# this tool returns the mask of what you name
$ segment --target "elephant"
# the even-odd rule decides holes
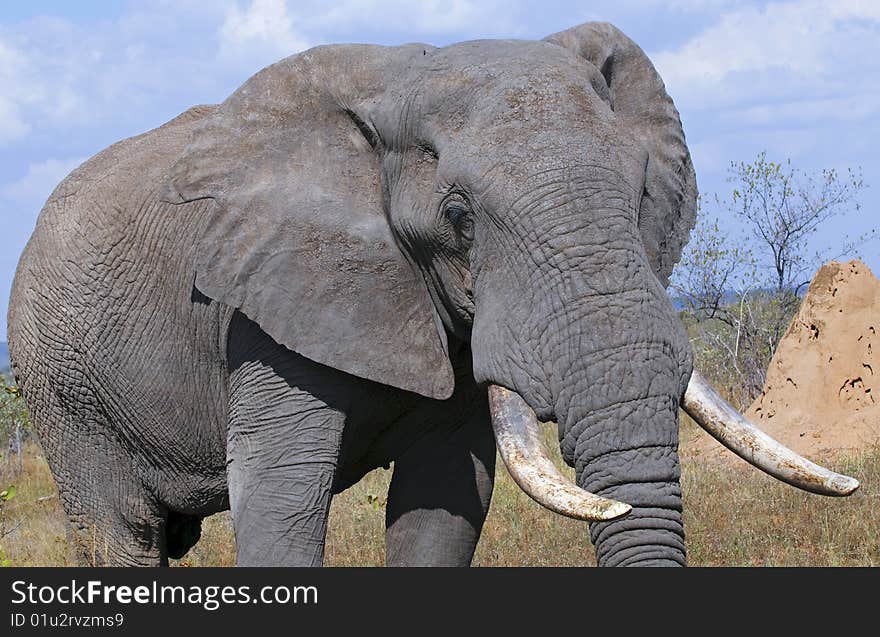
[[[376,468],[394,464],[386,511],[386,565],[470,566],[491,501],[497,451],[517,484],[542,506],[588,523],[599,566],[686,566],[678,444],[679,406],[732,450],[783,481],[825,495],[848,495],[859,482],[808,462],[760,432],[714,392],[693,367],[689,339],[664,288],[696,219],[696,178],[678,112],[648,56],[614,25],[588,22],[539,40],[479,40],[444,46],[325,45],[295,54],[256,73],[221,104],[196,106],[156,129],[114,144],[73,171],[50,195],[17,267],[7,320],[12,364],[79,545],[98,564],[159,566],[186,553],[198,540],[203,517],[230,509],[239,565],[322,565],[330,499]],[[553,465],[540,438],[540,423],[557,422],[562,457],[575,471],[574,483]]]

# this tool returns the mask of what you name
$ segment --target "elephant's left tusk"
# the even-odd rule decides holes
[[[836,473],[813,463],[792,451],[757,428],[720,396],[698,372],[694,369],[681,405],[686,413],[712,436],[740,457],[769,474],[786,483],[810,492],[830,496],[848,496],[860,486],[856,479]]]
[[[580,488],[565,477],[553,463],[540,437],[540,427],[535,413],[517,393],[496,385],[490,385],[488,391],[492,423],[499,452],[511,476],[524,492],[541,505],[560,514],[577,519],[591,521],[606,521],[629,514],[631,505],[597,496]]]

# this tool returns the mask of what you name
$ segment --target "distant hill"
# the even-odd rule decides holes
[[[0,342],[0,374],[8,373],[10,369],[8,346],[6,342]]]
[[[733,290],[727,290],[724,293],[720,302],[720,306],[727,306],[733,303],[737,303],[740,297],[740,293]],[[688,306],[684,298],[677,296],[673,296],[671,288],[666,291],[676,311],[686,310]],[[750,294],[756,292],[762,292],[774,294],[775,290],[768,288],[758,288],[750,291]],[[797,293],[799,297],[804,298],[806,294],[806,286]]]
[[[670,299],[675,310],[679,311],[687,309],[688,306],[686,300],[679,296],[672,296],[670,293]],[[722,297],[721,304],[723,306],[729,305],[737,301],[739,297],[737,292],[733,291],[726,291]]]

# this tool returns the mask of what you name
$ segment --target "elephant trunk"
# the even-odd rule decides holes
[[[632,449],[620,448],[616,445],[598,450],[592,449],[583,453],[579,463],[587,456],[592,457],[577,474],[578,485],[603,497],[619,500],[632,506],[632,511],[625,517],[612,521],[591,523],[590,530],[598,566],[684,566],[686,561],[680,480],[680,468],[676,445],[664,443]],[[671,418],[673,414],[664,414],[663,418]]]
[[[513,478],[524,491],[545,507],[568,516],[591,521],[591,534],[599,566],[684,566],[685,555],[679,461],[677,451],[677,402],[674,396],[647,396],[633,387],[628,399],[615,398],[615,404],[585,412],[576,407],[569,409],[567,420],[574,419],[572,426],[560,421],[561,446],[566,461],[576,469],[577,488],[568,483],[547,457],[538,438],[537,419],[517,393],[492,385],[489,390],[492,417],[500,454]]]
[[[592,522],[590,529],[598,564],[602,566],[684,566],[686,562],[678,449],[678,383],[680,361],[666,353],[667,349],[652,342],[653,355],[637,354],[638,344],[615,356],[604,352],[585,358],[582,369],[572,374],[589,380],[584,387],[616,386],[613,391],[585,390],[589,393],[602,394],[602,398],[578,396],[582,390],[572,391],[567,408],[560,404],[560,444],[564,459],[574,467],[579,487],[601,497],[625,503],[633,508],[629,515],[613,520]]]
[[[659,497],[663,497],[666,502],[663,506],[636,506],[626,519],[618,521],[592,523],[590,529],[592,541],[596,548],[597,565],[604,567],[686,567],[686,556],[681,509],[681,494],[677,481],[655,485]]]
[[[489,389],[490,406],[499,452],[513,478],[524,491],[543,506],[569,517],[591,521],[592,542],[596,545],[599,564],[604,566],[643,565],[684,565],[685,561],[678,460],[675,447],[667,445],[647,445],[641,449],[619,449],[581,453],[579,460],[591,469],[578,472],[578,486],[571,484],[553,464],[541,442],[537,418],[525,402],[515,392],[493,385]],[[629,460],[622,470],[615,454],[628,455]],[[590,425],[585,421],[571,431],[586,429]],[[620,501],[623,497],[634,503],[635,507]],[[632,464],[638,468],[632,475]]]
[[[685,566],[684,532],[681,516],[680,470],[675,446],[658,444],[635,449],[617,448],[600,452],[583,452],[579,458],[590,470],[578,471],[578,487],[570,483],[552,463],[539,438],[538,421],[520,396],[493,384],[489,389],[493,423],[500,453],[512,477],[525,492],[545,507],[567,516],[592,522],[591,533],[600,566]],[[626,475],[622,475],[620,462],[623,456]]]
[[[540,419],[558,421],[564,460],[576,470],[577,486],[586,492],[584,510],[597,509],[600,514],[589,518],[600,564],[634,563],[647,560],[672,564],[685,563],[678,462],[678,405],[692,367],[687,336],[645,257],[634,220],[636,205],[625,197],[627,186],[601,167],[585,167],[582,174],[557,176],[571,181],[570,189],[560,189],[556,182],[536,187],[536,200],[546,189],[550,194],[526,214],[515,215],[518,222],[538,229],[530,232],[539,239],[522,258],[512,255],[477,269],[473,342],[476,380],[502,386],[520,395]],[[515,445],[507,458],[498,418],[494,417],[497,444],[509,469],[529,460]],[[518,480],[516,470],[510,471],[521,487],[549,509],[560,509],[542,497],[558,492],[555,486],[529,491],[529,480]],[[526,268],[544,253],[550,265],[528,275]],[[582,183],[610,183],[606,192],[587,191]],[[621,517],[622,504],[633,508]]]

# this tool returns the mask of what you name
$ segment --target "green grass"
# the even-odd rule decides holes
[[[880,566],[880,446],[827,460],[836,469],[860,479],[863,487],[852,497],[839,499],[814,496],[784,485],[751,468],[684,455],[682,461],[685,520],[690,565],[697,566]],[[500,463],[490,512],[475,557],[475,566],[585,566],[595,564],[586,524],[550,513],[530,500],[511,480]],[[67,542],[65,517],[56,496],[55,487],[37,444],[26,445],[23,475],[13,480],[4,458],[0,463],[1,489],[13,483],[18,487],[14,498],[2,504],[2,532],[8,533],[0,541],[0,550],[11,565],[70,565],[74,561]],[[330,566],[381,565],[383,561],[384,503],[391,471],[378,470],[333,500],[325,561]],[[176,564],[180,566],[232,565],[234,561],[234,540],[228,512],[204,520],[202,541]],[[684,445],[697,434],[686,420],[681,427]],[[554,431],[547,430],[548,441],[554,442]]]

